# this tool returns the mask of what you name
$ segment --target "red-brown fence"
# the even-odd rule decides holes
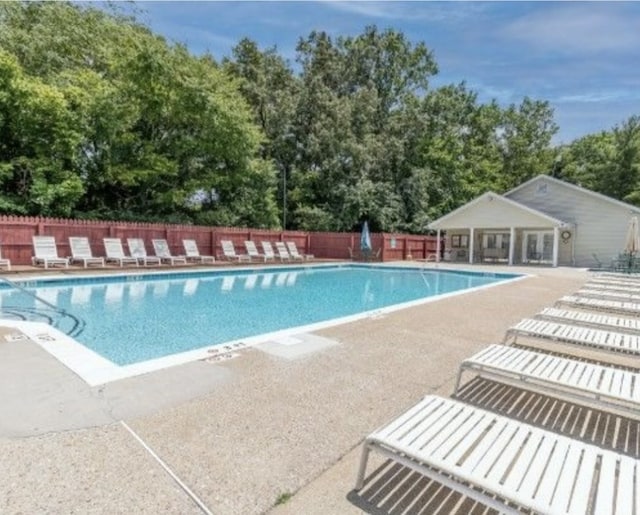
[[[360,233],[340,233],[293,231],[279,231],[259,229],[160,224],[108,221],[77,220],[31,217],[0,216],[0,246],[3,257],[10,259],[13,264],[30,264],[33,253],[32,237],[40,235],[54,236],[60,257],[70,255],[68,238],[75,236],[88,237],[95,256],[104,256],[103,238],[114,237],[123,239],[135,237],[144,239],[148,254],[153,255],[151,240],[155,238],[166,239],[173,254],[179,255],[184,253],[182,239],[195,239],[202,255],[221,255],[220,240],[233,240],[237,250],[244,249],[244,240],[265,241],[294,241],[301,252],[312,254],[319,258],[330,259],[347,259],[359,255]],[[431,236],[373,233],[371,237],[373,253],[382,261],[413,259],[423,259],[436,252],[436,238]]]

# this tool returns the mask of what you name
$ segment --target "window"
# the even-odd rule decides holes
[[[459,235],[452,235],[451,238],[451,244],[452,248],[467,248],[468,246],[468,235],[461,235],[457,234]]]
[[[510,233],[492,232],[487,232],[483,234],[483,249],[498,249],[509,250]]]
[[[541,183],[537,185],[536,191],[536,195],[542,196],[547,194],[548,189],[548,185],[545,183]]]

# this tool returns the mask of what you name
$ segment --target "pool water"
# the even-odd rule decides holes
[[[118,365],[126,365],[294,327],[307,325],[412,302],[439,295],[487,285],[518,277],[510,274],[489,274],[372,266],[309,266],[265,269],[100,277],[33,281],[21,283],[27,292],[7,287],[0,288],[0,301],[4,316],[33,320],[40,316],[100,355]]]

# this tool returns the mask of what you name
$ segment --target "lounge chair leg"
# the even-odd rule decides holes
[[[459,388],[463,371],[463,367],[461,366],[460,366],[458,371],[456,383],[454,393],[454,395],[458,393]]]
[[[364,479],[370,450],[369,443],[365,441],[361,457],[355,490],[361,490],[364,484]]]

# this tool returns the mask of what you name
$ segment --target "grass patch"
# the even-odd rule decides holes
[[[280,494],[276,500],[275,505],[275,506],[282,505],[289,501],[293,496],[293,493],[289,492],[285,492],[285,493]]]

